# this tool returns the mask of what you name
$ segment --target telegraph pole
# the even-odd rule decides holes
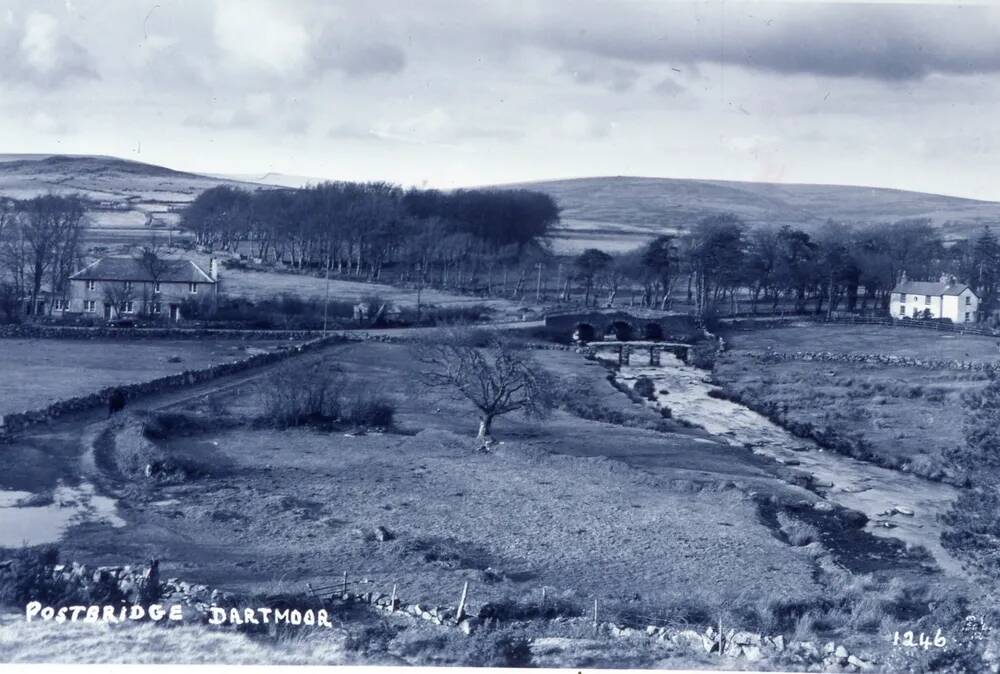
[[[328,321],[328,309],[330,289],[330,260],[329,257],[326,261],[325,270],[325,293],[323,319],[323,336],[327,337]]]

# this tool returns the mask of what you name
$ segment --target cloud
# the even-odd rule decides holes
[[[8,11],[4,22],[6,27],[0,29],[0,58],[5,64],[0,70],[0,77],[16,83],[41,87],[53,87],[73,79],[97,79],[97,73],[93,66],[90,54],[66,34],[57,17],[43,12],[31,11],[26,14],[23,23],[19,25],[13,12]]]
[[[349,77],[366,77],[399,73],[406,67],[406,55],[401,49],[389,44],[377,43],[375,44],[351,45],[335,44],[331,49],[317,47],[315,57],[319,65],[339,70]]]
[[[675,80],[669,77],[668,76],[651,87],[653,92],[663,96],[672,97],[678,96],[684,92],[686,88]]]
[[[285,75],[301,71],[309,56],[310,37],[303,23],[279,4],[265,0],[242,0],[238,2],[217,2],[213,26],[216,43],[228,60],[238,68]]]
[[[584,85],[595,85],[600,86],[614,93],[625,93],[632,90],[640,75],[637,69],[629,65],[622,65],[598,59],[583,59],[578,58],[564,60],[561,72],[570,76],[574,82]]]
[[[573,13],[553,12],[527,30],[530,40],[549,48],[635,63],[685,64],[714,63],[784,74],[802,74],[832,77],[859,77],[890,81],[921,79],[933,73],[969,74],[1000,71],[1000,10],[990,7],[930,6],[922,5],[715,3],[673,3],[628,5],[611,14],[601,4],[581,5]]]
[[[614,127],[614,123],[598,121],[591,115],[578,110],[574,110],[562,116],[556,126],[560,134],[571,139],[584,140],[601,139],[609,136]]]

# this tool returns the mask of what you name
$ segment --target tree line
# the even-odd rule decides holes
[[[412,281],[448,285],[450,279],[463,286],[493,269],[501,261],[511,263],[539,253],[545,237],[560,218],[558,208],[551,196],[526,190],[469,189],[452,192],[414,189],[406,190],[388,183],[327,182],[297,190],[274,189],[250,192],[221,185],[201,193],[182,214],[182,227],[193,232],[199,245],[230,252],[239,252],[266,263],[282,263],[297,268],[317,268],[374,281],[380,279],[387,265],[403,269],[403,276]]]
[[[43,288],[51,290],[55,294],[65,294],[69,276],[79,268],[82,260],[81,243],[86,221],[87,202],[81,197],[49,194],[23,200],[0,198],[0,313],[9,321],[15,319],[25,301],[32,307],[37,307]]]
[[[877,226],[851,227],[829,221],[817,234],[787,226],[777,227],[757,226],[752,228],[734,215],[717,215],[700,220],[686,232],[659,236],[641,249],[615,256],[596,249],[587,249],[573,259],[575,274],[584,304],[599,303],[595,291],[605,290],[604,305],[613,305],[626,285],[629,289],[628,303],[668,310],[679,299],[703,317],[711,313],[774,313],[780,307],[797,312],[886,312],[889,308],[892,289],[905,277],[915,280],[946,278],[969,285],[981,298],[984,311],[995,306],[1000,282],[1000,242],[987,226],[978,237],[947,244],[928,219],[910,219]],[[560,295],[567,297],[569,286]]]
[[[431,286],[479,294],[600,306],[632,305],[668,310],[682,304],[702,317],[714,313],[797,311],[878,313],[888,310],[891,291],[905,274],[913,280],[950,276],[973,287],[987,309],[995,305],[1000,281],[1000,243],[987,227],[979,237],[947,244],[928,219],[913,219],[856,228],[830,221],[816,233],[793,227],[750,226],[733,214],[704,217],[682,232],[661,235],[637,250],[616,255],[593,247],[567,259],[550,254],[544,241],[559,221],[559,208],[550,196],[526,190],[405,190],[392,184],[335,182],[294,190],[245,191],[223,186],[204,191],[183,213],[183,226],[196,234],[199,245],[247,254],[266,263],[280,262],[298,268],[325,269],[337,274],[379,281],[391,267],[391,280],[418,287]]]

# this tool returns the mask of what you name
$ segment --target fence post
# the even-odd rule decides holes
[[[348,575],[346,571],[343,574],[342,596],[346,597],[348,593]]]
[[[460,598],[456,615],[456,623],[461,621],[465,616],[465,610],[468,592],[469,584],[467,580],[464,584]]]
[[[392,589],[390,600],[390,612],[394,612],[396,608],[397,598],[397,584],[394,583]]]

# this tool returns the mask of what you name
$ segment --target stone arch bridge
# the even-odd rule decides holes
[[[689,315],[658,312],[629,312],[618,310],[571,312],[550,314],[545,317],[545,328],[549,336],[561,341],[572,341],[584,344],[609,341],[622,342],[666,342],[691,343],[702,337],[702,331]]]

